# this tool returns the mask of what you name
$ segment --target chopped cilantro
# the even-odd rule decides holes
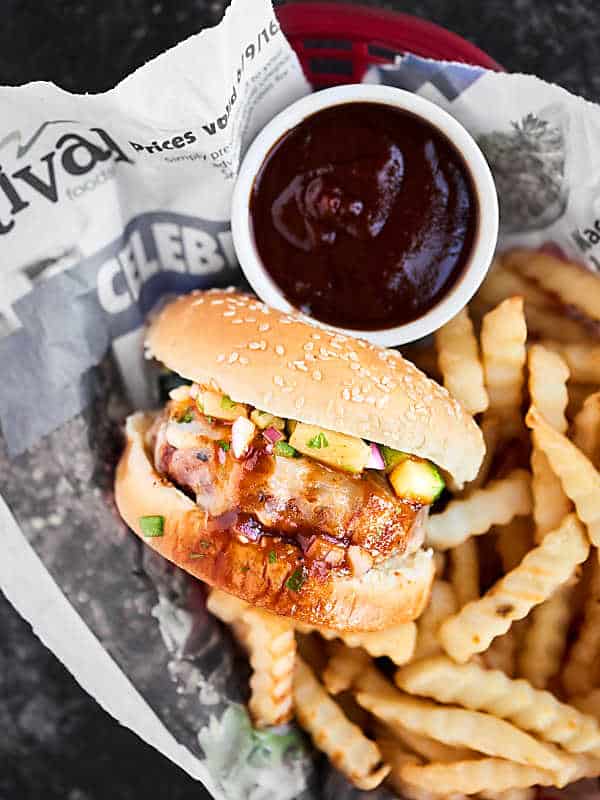
[[[188,556],[192,559],[199,559],[204,558],[206,554],[204,553],[199,553],[193,552]]]
[[[246,565],[242,566],[240,571],[243,573],[247,573],[250,569],[250,567],[249,565]]]
[[[177,423],[188,423],[192,422],[194,418],[193,413],[193,408],[190,406],[183,412],[177,417]]]
[[[220,447],[222,451],[227,452],[230,448],[230,443],[229,443],[224,440],[219,440],[217,443],[219,447]]]
[[[322,431],[307,441],[307,446],[311,448],[318,449],[329,447],[329,443],[326,436],[323,432]]]
[[[210,548],[211,544],[211,542],[207,540],[202,540],[200,541],[200,545],[203,549],[207,549]]]
[[[277,441],[274,446],[273,451],[276,455],[292,458],[296,457],[298,454],[295,448],[286,442],[282,441]]]
[[[277,556],[276,552],[272,550],[272,551],[269,552],[268,557],[268,561],[271,565],[277,561]]]
[[[230,409],[234,408],[237,404],[229,397],[230,396],[225,394],[222,396],[221,403],[221,408],[224,409]]]
[[[298,592],[301,588],[305,580],[304,572],[302,568],[297,568],[287,580],[285,585],[290,591]]]
[[[214,417],[210,416],[211,415],[206,415],[206,418],[209,424],[212,424],[214,420]]]
[[[153,537],[159,537],[164,535],[164,524],[165,518],[162,516],[156,515],[140,516],[139,521],[140,527],[144,536],[148,538]]]

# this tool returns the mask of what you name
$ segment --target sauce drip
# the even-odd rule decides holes
[[[268,154],[255,180],[250,199],[250,210],[256,246],[264,267],[292,305],[318,320],[349,329],[368,330],[389,328],[417,319],[435,305],[454,285],[469,258],[477,225],[477,203],[469,172],[456,148],[432,125],[409,113],[378,103],[347,103],[315,113],[281,137]]]

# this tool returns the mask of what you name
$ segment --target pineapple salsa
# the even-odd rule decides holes
[[[394,492],[399,497],[425,505],[432,504],[439,496],[446,485],[436,465],[422,458],[356,437],[322,428],[318,426],[280,417],[235,401],[225,394],[195,384],[179,386],[170,392],[171,404],[169,426],[167,437],[174,447],[180,447],[187,436],[186,428],[191,428],[197,412],[210,422],[217,421],[224,425],[225,434],[218,444],[225,453],[231,450],[236,459],[247,456],[257,437],[262,437],[263,443],[277,456],[288,458],[306,456],[330,467],[357,475],[368,469],[375,469],[385,473]]]

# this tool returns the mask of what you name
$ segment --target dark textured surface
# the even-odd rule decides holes
[[[0,800],[139,800],[180,800],[203,797],[201,787],[111,719],[80,688],[0,596]],[[17,84],[37,79],[53,80],[66,89],[96,92],[110,87],[131,70],[184,37],[218,21],[225,3],[220,0],[189,0],[185,3],[133,0],[105,0],[102,4],[84,0],[29,0],[4,0],[0,40],[0,84]],[[430,19],[467,37],[511,70],[536,73],[594,101],[600,99],[600,51],[596,45],[600,31],[600,4],[595,0],[485,0],[398,0],[394,2],[366,1],[369,5],[397,9]]]

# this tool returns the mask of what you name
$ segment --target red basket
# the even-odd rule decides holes
[[[298,55],[308,79],[315,88],[360,82],[369,65],[392,63],[398,56],[408,52],[423,57],[468,63],[499,71],[503,68],[481,50],[461,37],[434,24],[409,15],[342,3],[291,2],[278,8],[277,13],[281,26]]]

